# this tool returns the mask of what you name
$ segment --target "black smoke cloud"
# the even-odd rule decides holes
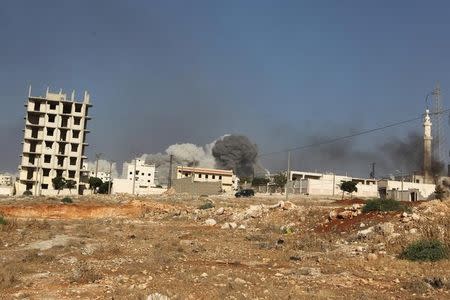
[[[242,178],[245,177],[252,177],[254,174],[254,168],[258,152],[257,146],[250,141],[246,136],[240,135],[229,135],[220,140],[217,140],[212,150],[212,154],[215,158],[217,167],[225,169],[232,169],[238,177]]]

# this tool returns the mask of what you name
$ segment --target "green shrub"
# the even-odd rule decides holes
[[[211,202],[207,202],[203,204],[198,207],[198,208],[203,210],[205,209],[209,209],[214,208],[214,204]]]
[[[443,243],[438,240],[419,240],[407,246],[405,250],[400,254],[400,258],[409,260],[414,261],[436,261],[450,257],[449,256],[449,250]]]
[[[382,212],[389,211],[409,211],[410,209],[404,204],[399,201],[390,199],[371,199],[366,202],[362,209],[363,212],[382,211]]]
[[[73,203],[73,200],[69,197],[64,197],[61,201],[61,202],[66,204],[71,203]]]
[[[23,196],[32,196],[32,192],[29,190],[27,190],[23,192]]]
[[[1,215],[0,216],[0,225],[6,225],[7,223],[6,219]]]

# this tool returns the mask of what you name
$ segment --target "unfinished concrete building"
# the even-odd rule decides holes
[[[82,101],[75,101],[75,92],[72,92],[70,99],[61,90],[57,93],[52,93],[47,89],[45,96],[31,96],[31,87],[25,104],[26,110],[23,146],[23,151],[19,168],[19,179],[16,185],[16,193],[20,195],[29,190],[33,195],[54,195],[58,194],[52,183],[52,179],[59,176],[76,182],[76,188],[70,190],[66,189],[61,190],[60,194],[76,193],[75,189],[80,195],[87,186],[87,184],[80,182],[80,175],[85,157],[87,126],[89,108],[91,107],[89,94],[85,92]]]

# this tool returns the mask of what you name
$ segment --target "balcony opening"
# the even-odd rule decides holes
[[[29,180],[33,179],[33,174],[34,174],[33,170],[29,169],[27,172],[27,179]]]
[[[49,114],[48,117],[48,122],[51,123],[55,123],[56,117],[56,115]]]
[[[57,103],[53,102],[50,102],[49,105],[49,109],[52,110],[56,110],[57,106]]]
[[[26,189],[27,191],[31,191],[33,187],[33,184],[31,183],[27,183],[26,185]]]
[[[77,161],[77,158],[73,157],[71,157],[70,160],[70,165],[75,166]]]
[[[29,158],[29,164],[34,165],[35,161],[35,156],[34,155],[30,155]]]
[[[40,110],[40,106],[41,106],[39,102],[35,102],[34,105],[34,110],[39,112]]]
[[[49,177],[50,175],[50,169],[45,169],[44,167],[43,172],[43,176],[45,177]]]
[[[63,106],[63,114],[71,114],[72,112],[72,103],[64,103]]]
[[[53,142],[49,141],[45,141],[45,146],[47,150],[51,150],[53,146]]]
[[[37,128],[33,128],[31,133],[31,137],[34,138],[38,138],[38,130]]]
[[[80,133],[81,132],[77,130],[73,130],[72,133],[72,138],[77,139],[79,138]]]
[[[65,146],[67,146],[63,143],[59,143],[58,146],[59,146],[59,150],[58,153],[62,155],[64,155],[65,151]]]
[[[47,190],[48,188],[48,184],[41,184],[41,188],[44,190]]]
[[[61,121],[61,127],[68,127],[68,121],[69,117],[66,116],[62,116]]]
[[[58,157],[58,159],[57,163],[58,167],[63,167],[64,165],[64,157]]]
[[[36,152],[37,144],[36,142],[32,142],[34,143],[30,143],[30,152]]]
[[[54,128],[47,128],[47,136],[53,136],[54,134]]]
[[[66,141],[67,139],[67,130],[60,130],[60,141]]]
[[[44,163],[50,163],[51,161],[51,155],[44,155]]]
[[[63,170],[56,170],[56,173],[57,177],[63,177]]]
[[[81,118],[79,117],[74,117],[74,125],[80,126],[79,125],[81,124]]]
[[[40,120],[39,116],[35,114],[30,114],[29,112],[28,117],[28,121],[30,124],[37,125],[39,124],[39,120]]]
[[[68,173],[68,177],[72,179],[76,177],[75,176],[76,172],[74,171],[69,171]]]
[[[75,104],[75,112],[80,113],[82,112],[82,104],[77,104],[79,103]]]

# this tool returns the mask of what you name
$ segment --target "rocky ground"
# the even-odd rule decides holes
[[[450,261],[430,262],[412,262],[399,259],[398,255],[408,243],[424,236],[450,240],[450,203],[436,201],[414,204],[409,213],[361,213],[362,202],[358,200],[343,201],[293,198],[287,202],[280,196],[239,199],[219,197],[193,199],[189,196],[168,195],[155,197],[97,196],[74,198],[73,204],[62,204],[59,198],[8,198],[0,200],[0,212],[8,222],[0,227],[0,299],[344,299],[450,299]]]

